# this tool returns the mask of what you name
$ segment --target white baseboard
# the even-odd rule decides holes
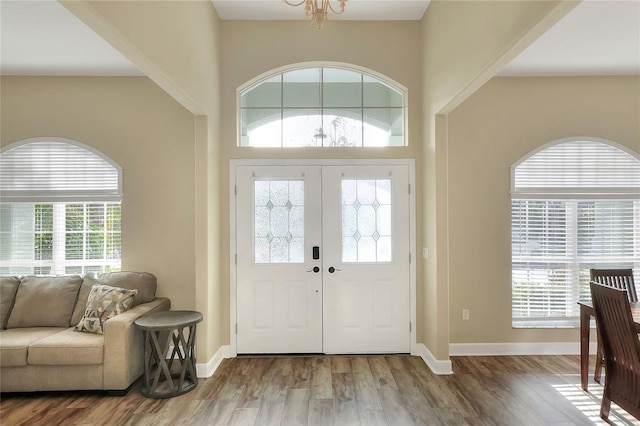
[[[542,343],[536,342],[534,343],[456,343],[449,345],[450,356],[496,356],[519,355],[580,355],[580,343],[572,342],[554,342]],[[207,378],[213,375],[223,359],[236,356],[229,345],[222,345],[207,363],[196,363],[196,370],[197,378]],[[416,347],[416,351],[413,355],[420,356],[433,373],[439,375],[446,375],[453,374],[451,360],[437,360],[424,344],[418,343]],[[596,354],[596,342],[590,342],[590,354]]]
[[[453,374],[451,361],[449,359],[445,360],[437,360],[434,356],[424,344],[418,343],[416,346],[416,352],[412,355],[420,356],[433,373],[439,375],[448,375]]]
[[[223,359],[233,357],[233,353],[231,349],[230,345],[222,345],[218,350],[207,363],[196,363],[196,374],[198,378],[206,378],[211,377],[219,366]]]
[[[532,342],[530,343],[522,342],[516,343],[453,343],[449,345],[450,356],[497,356],[520,355],[580,355],[580,344],[577,342]],[[590,354],[596,354],[596,342],[590,342]]]

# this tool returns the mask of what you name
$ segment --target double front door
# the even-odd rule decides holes
[[[236,282],[236,348],[238,353],[385,353],[410,351],[410,220],[408,165],[384,166],[236,166],[236,239],[237,243]]]

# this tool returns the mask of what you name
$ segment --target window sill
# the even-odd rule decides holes
[[[542,320],[512,321],[512,329],[575,329],[580,327],[579,320]],[[595,323],[592,319],[591,325],[590,323],[591,328],[595,328]]]

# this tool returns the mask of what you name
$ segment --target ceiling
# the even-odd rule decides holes
[[[0,0],[0,74],[5,75],[143,75],[137,68],[55,0],[35,1]],[[640,0],[585,0],[503,69],[499,74],[505,76],[547,75],[610,75],[627,74],[640,75]],[[349,0],[342,16],[331,15],[329,20],[420,20],[429,4],[429,0]],[[289,7],[280,0],[211,0],[221,19],[266,20],[306,19],[303,6]],[[330,25],[323,30],[330,31]]]

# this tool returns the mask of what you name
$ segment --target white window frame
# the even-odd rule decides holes
[[[311,61],[289,65],[270,70],[254,78],[237,88],[236,93],[236,121],[237,147],[244,149],[256,149],[257,147],[246,145],[242,145],[242,119],[241,96],[250,89],[257,86],[265,80],[275,77],[284,73],[303,69],[314,68],[336,68],[359,73],[363,75],[376,79],[381,83],[388,86],[402,95],[403,127],[402,131],[403,135],[403,145],[392,145],[380,147],[376,147],[373,149],[387,148],[391,147],[396,148],[408,147],[409,141],[407,132],[408,128],[408,89],[403,85],[376,71],[363,67],[351,64],[339,62],[333,62]],[[263,147],[269,149],[277,148],[292,149],[283,145],[278,147]],[[353,148],[369,148],[364,146],[357,146]],[[320,110],[325,108],[321,105]],[[317,147],[326,149],[328,147]]]
[[[10,222],[13,230],[13,206],[28,206],[35,209],[35,205],[51,205],[53,209],[52,229],[48,233],[52,233],[52,259],[37,260],[34,247],[33,259],[14,257],[11,252],[6,260],[0,261],[0,265],[4,270],[14,268],[29,268],[36,274],[36,268],[49,268],[49,274],[66,274],[66,268],[80,267],[84,273],[87,267],[99,267],[103,270],[119,270],[121,263],[121,255],[116,259],[87,259],[88,248],[86,236],[91,232],[84,228],[87,218],[85,209],[88,204],[105,205],[102,216],[105,220],[104,243],[106,248],[108,231],[106,222],[108,211],[106,204],[120,204],[122,199],[122,168],[114,161],[104,154],[93,148],[73,140],[51,137],[30,138],[5,146],[0,151],[0,161],[2,165],[0,172],[0,198],[3,205],[9,206]],[[71,204],[83,205],[83,230],[66,231],[66,206]],[[83,233],[82,259],[66,259],[66,237],[67,233]],[[18,154],[10,151],[16,148],[23,148],[22,152]],[[119,230],[110,234],[119,234],[121,243],[121,224]],[[33,233],[35,242],[36,228],[34,224]],[[30,170],[35,170],[36,174],[30,174]],[[29,246],[29,241],[25,241],[25,247]],[[28,215],[20,217],[28,220]],[[15,249],[13,243],[9,250]]]
[[[640,155],[633,151],[619,144],[603,139],[587,137],[575,137],[558,140],[544,145],[524,156],[511,167],[511,201],[528,201],[532,200],[549,201],[557,201],[565,204],[567,221],[565,232],[568,238],[566,246],[572,248],[573,254],[566,257],[570,280],[568,291],[571,306],[567,306],[565,317],[548,318],[540,317],[512,317],[512,325],[516,328],[534,327],[538,328],[557,327],[578,327],[577,302],[580,296],[579,266],[581,258],[578,252],[577,206],[580,201],[620,201],[624,200],[633,202],[633,232],[635,236],[632,256],[633,267],[637,275],[640,270],[640,214]],[[548,187],[535,187],[517,186],[516,169],[523,163],[548,148],[569,142],[580,142],[578,141],[602,143],[629,155],[638,161],[629,177],[630,185],[591,187],[582,186],[570,187],[550,183]],[[515,279],[513,275],[514,271],[512,266],[512,297],[515,297],[514,291]],[[514,214],[513,203],[510,204],[512,219]],[[512,251],[512,264],[516,261]],[[515,237],[512,229],[512,242]],[[517,261],[525,261],[521,257]],[[581,176],[579,171],[575,176]],[[540,262],[546,261],[541,257]],[[608,265],[609,268],[617,265]]]

